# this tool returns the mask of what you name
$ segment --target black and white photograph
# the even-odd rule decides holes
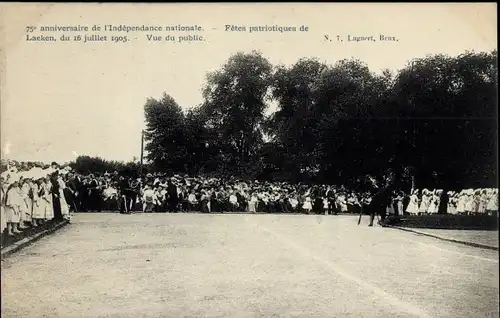
[[[498,72],[496,3],[47,3],[6,3],[0,4],[0,97],[1,317],[97,318],[176,317],[499,317],[498,162]]]

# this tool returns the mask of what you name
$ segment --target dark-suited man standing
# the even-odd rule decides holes
[[[373,197],[371,202],[369,206],[370,214],[370,221],[369,226],[373,226],[373,222],[376,214],[379,214],[382,222],[385,220],[386,214],[386,210],[387,206],[391,203],[391,198],[393,190],[393,185],[388,185],[377,192]]]
[[[66,188],[64,190],[65,198],[67,203],[72,211],[76,212],[80,211],[77,203],[78,189],[77,180],[77,176],[73,175],[70,171],[67,175],[68,176],[68,180],[66,184]]]
[[[57,221],[62,221],[63,219],[61,209],[60,196],[59,198],[60,193],[59,191],[60,189],[59,184],[57,180],[59,175],[57,163],[53,162],[51,166],[55,171],[50,176],[50,181],[52,185],[52,191],[51,189],[54,215],[54,219]]]
[[[133,197],[133,192],[130,185],[129,180],[122,176],[120,176],[118,183],[119,192],[120,196],[120,213],[125,214],[130,214],[131,212],[131,202]]]
[[[169,179],[167,187],[168,199],[168,211],[171,212],[177,212],[178,210],[178,203],[179,199],[177,191],[177,187],[171,182],[173,181]]]

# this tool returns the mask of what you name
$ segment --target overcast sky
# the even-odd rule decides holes
[[[396,70],[402,68],[411,58],[437,53],[456,55],[468,50],[491,51],[496,47],[496,4],[396,4],[392,5],[346,4],[240,4],[169,4],[159,5],[89,4],[25,5],[11,4],[0,19],[4,24],[3,43],[6,67],[2,79],[1,122],[2,156],[18,160],[63,161],[73,160],[77,154],[95,155],[114,160],[130,160],[140,154],[140,133],[144,126],[143,106],[147,97],[159,98],[166,91],[185,109],[201,103],[201,87],[207,72],[217,69],[235,52],[257,49],[274,64],[292,64],[302,57],[316,57],[329,64],[344,58],[356,57],[367,63],[372,71],[378,72],[385,68]],[[47,43],[26,41],[26,26],[96,24],[202,25],[206,42],[192,43],[147,42],[145,33],[128,33],[133,39],[127,43]],[[226,24],[246,26],[252,25],[309,26],[309,32],[281,33],[262,32],[256,33],[223,31]],[[336,43],[323,41],[325,33],[332,37],[384,35],[397,37],[399,42]]]

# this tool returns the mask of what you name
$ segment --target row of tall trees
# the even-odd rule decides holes
[[[136,160],[133,160],[129,162],[123,162],[111,160],[107,160],[99,157],[94,157],[84,155],[80,156],[73,161],[67,164],[69,166],[75,171],[82,174],[86,175],[91,173],[97,175],[101,175],[105,173],[112,173],[117,172],[121,175],[132,177],[139,177],[143,173],[149,171],[149,167],[145,166],[141,167],[140,163]]]
[[[304,58],[289,66],[280,65],[274,66],[258,52],[234,54],[220,69],[208,74],[203,89],[203,103],[186,111],[166,92],[161,99],[148,99],[144,108],[147,123],[146,138],[147,157],[156,170],[194,174],[234,175],[242,177],[349,184],[358,183],[365,175],[382,176],[388,170],[394,171],[399,179],[409,183],[410,176],[415,176],[418,187],[475,187],[496,185],[497,141],[497,51],[487,53],[466,52],[456,57],[437,55],[414,59],[398,72],[384,71],[380,74],[373,73],[366,64],[356,59],[341,60],[331,66],[312,58]],[[272,103],[278,107],[270,116],[264,115]]]

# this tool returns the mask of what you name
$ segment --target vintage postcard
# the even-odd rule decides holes
[[[499,317],[498,216],[498,75],[496,3],[107,3],[13,3],[0,3],[0,99],[1,311],[2,317],[458,317]]]

